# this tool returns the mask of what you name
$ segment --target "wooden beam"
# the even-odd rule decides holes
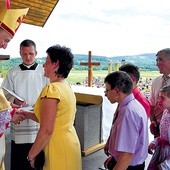
[[[55,7],[58,3],[59,0],[24,0],[11,0],[11,4],[10,8],[13,9],[24,8],[28,7],[29,9],[28,13],[23,21],[25,23],[29,24],[43,27],[50,16]],[[0,7],[4,5],[5,0],[0,0]]]
[[[76,97],[76,99],[77,103],[82,104],[93,104],[98,105],[96,104],[101,104],[103,100],[102,96],[95,95],[85,94],[79,93],[75,93]]]
[[[99,150],[103,149],[106,143],[105,142],[101,142],[103,143],[100,143],[87,149],[84,151],[82,151],[82,156],[86,156],[90,154]]]
[[[100,63],[98,62],[93,62],[92,65],[95,66],[100,66]],[[82,62],[81,65],[83,66],[87,66],[89,64],[86,62]]]
[[[0,55],[0,62],[2,60],[6,60],[10,59],[10,55]]]

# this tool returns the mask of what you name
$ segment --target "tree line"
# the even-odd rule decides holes
[[[141,70],[152,71],[156,71],[157,69],[155,61],[155,54],[151,53],[152,54],[144,54],[129,56],[119,56],[109,57],[109,58],[105,56],[92,56],[92,62],[99,62],[101,66],[97,66],[93,67],[93,70],[108,70],[109,64],[110,63],[112,63],[112,70],[116,69],[115,68],[115,63],[117,63],[121,66],[122,62],[129,63],[131,63],[138,66],[140,69]],[[0,61],[0,65],[1,75],[5,77],[6,73],[9,69],[18,65],[22,62],[21,58],[11,58],[10,60]],[[75,54],[74,57],[74,65],[73,69],[76,70],[87,70],[88,68],[88,66],[81,66],[80,63],[83,62],[88,62],[88,55],[79,54]],[[42,58],[36,58],[36,61],[41,64],[43,64],[45,61],[45,57],[40,57]]]

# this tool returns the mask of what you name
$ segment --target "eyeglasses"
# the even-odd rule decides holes
[[[109,91],[113,90],[114,89],[107,90],[107,88],[104,92],[106,96],[107,95]]]

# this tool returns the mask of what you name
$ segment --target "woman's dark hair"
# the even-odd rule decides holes
[[[50,58],[53,64],[54,63],[58,61],[59,61],[59,68],[56,72],[56,74],[61,76],[65,78],[67,78],[69,73],[73,66],[74,62],[73,60],[74,56],[71,51],[71,49],[64,46],[62,47],[59,45],[55,45],[50,47],[46,51]]]

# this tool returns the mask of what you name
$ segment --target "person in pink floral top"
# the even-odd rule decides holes
[[[149,145],[148,149],[149,151],[149,153],[153,154],[153,155],[150,162],[148,167],[147,170],[169,170],[170,168],[170,86],[165,86],[160,89],[159,94],[158,102],[159,106],[160,107],[164,109],[163,115],[160,122],[160,136],[155,138]],[[154,153],[153,151],[154,149]]]

